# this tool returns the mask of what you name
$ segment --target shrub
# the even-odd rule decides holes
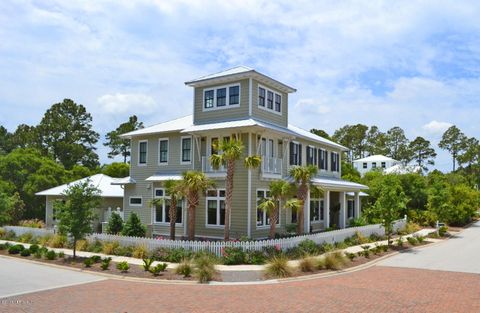
[[[48,246],[52,247],[53,248],[62,248],[66,247],[68,240],[67,236],[56,234],[48,241]]]
[[[325,268],[333,270],[338,270],[342,268],[346,264],[346,260],[344,256],[341,252],[332,252],[334,253],[330,253],[325,256]]]
[[[8,248],[8,253],[11,254],[18,254],[26,248],[22,245],[18,244],[14,245],[13,245]]]
[[[178,248],[174,249],[170,248],[159,248],[155,250],[153,254],[154,258],[158,261],[170,262],[175,263],[179,263],[184,259],[189,259],[193,258],[193,253],[191,250],[187,250],[183,248]]]
[[[129,272],[128,271],[130,267],[129,264],[125,261],[121,262],[119,262],[116,266],[116,268],[122,272],[123,273]]]
[[[87,241],[87,246],[86,251],[97,253],[98,253],[102,252],[103,248],[103,246],[102,242],[97,239],[93,242],[89,243]],[[81,241],[80,239],[79,241]],[[79,251],[81,251],[80,249]]]
[[[5,250],[7,249],[7,245],[5,244],[0,244],[0,251]]]
[[[423,243],[425,239],[425,237],[421,236],[417,236],[416,238],[419,244]]]
[[[83,239],[76,241],[76,250],[79,251],[87,251],[88,249],[88,241]]]
[[[134,248],[133,246],[119,246],[119,247],[115,249],[114,254],[116,255],[123,256],[132,257]]]
[[[154,261],[154,259],[152,258],[143,258],[143,264],[144,262],[143,267],[144,271],[150,271],[150,269]]]
[[[285,229],[286,233],[291,234],[296,233],[297,225],[298,224],[294,223],[292,224],[287,224],[285,227]]]
[[[370,247],[367,245],[362,246],[360,247],[364,250],[361,252],[362,254],[365,258],[369,258],[370,256]]]
[[[115,251],[119,246],[119,242],[117,241],[114,241],[110,242],[104,242],[102,246],[102,253],[109,255],[111,255],[115,254],[116,251]]]
[[[412,236],[413,237],[408,237],[407,240],[409,243],[410,244],[413,246],[417,245],[418,243],[417,239],[416,238]]]
[[[313,241],[309,239],[304,239],[306,240],[301,241],[298,246],[302,254],[315,255],[319,253],[320,251],[319,246]]]
[[[181,262],[176,268],[175,270],[176,274],[182,275],[185,277],[190,277],[192,273],[193,270],[192,265],[190,259],[185,259],[181,261]]]
[[[386,236],[382,236],[378,234],[374,233],[370,235],[368,239],[368,242],[374,242],[384,240],[386,239]]]
[[[316,263],[316,266],[318,270],[321,270],[326,268],[325,265],[326,265],[325,262],[325,257],[322,257],[318,259]]]
[[[51,239],[52,239],[53,235],[49,234],[48,234],[44,236],[41,236],[38,241],[40,245],[44,246],[48,244]]]
[[[64,252],[62,251],[58,253],[58,257],[60,258],[64,258],[65,256]]]
[[[43,251],[39,250],[35,252],[34,255],[35,258],[40,259],[42,256],[42,252]]]
[[[23,243],[27,243],[31,242],[32,238],[33,238],[33,234],[31,233],[26,233],[22,234],[22,235],[18,237],[18,241]]]
[[[84,265],[86,268],[90,268],[93,264],[94,262],[95,261],[90,258],[88,258],[84,260]]]
[[[439,236],[443,237],[447,234],[448,228],[447,226],[441,226],[438,230],[438,232]]]
[[[158,263],[156,266],[152,267],[149,269],[150,273],[151,273],[155,276],[159,276],[160,272],[166,271],[167,265],[166,263]]]
[[[280,255],[275,257],[270,260],[266,266],[265,271],[268,277],[278,277],[282,278],[289,277],[293,274],[293,270],[292,268],[288,263],[288,259],[284,256]]]
[[[97,255],[94,255],[89,258],[92,259],[93,262],[97,263],[101,261],[101,256]]]
[[[29,249],[25,249],[21,251],[20,254],[22,257],[27,257],[31,255],[31,251]]]
[[[137,245],[133,250],[132,255],[135,259],[136,258],[142,259],[146,257],[148,253],[148,249],[147,249],[146,245],[140,244],[142,245]]]
[[[383,252],[387,252],[389,250],[389,246],[387,245],[382,245],[380,246],[379,246]]]
[[[4,240],[11,240],[11,241],[15,240],[16,236],[15,232],[11,230],[9,231],[5,231],[2,227],[3,232],[1,233],[0,234],[0,238]]]
[[[211,255],[204,254],[194,259],[195,267],[196,265],[195,275],[199,282],[202,283],[206,283],[213,279],[213,278],[215,271],[215,259],[210,256]]]
[[[29,248],[32,253],[36,253],[40,248],[37,244],[33,244],[29,246],[31,247]]]
[[[122,235],[126,236],[139,237],[145,237],[146,233],[146,228],[141,222],[137,214],[133,212],[130,215],[122,230]]]
[[[335,244],[335,248],[338,249],[344,249],[348,248],[348,247],[347,243],[343,242],[336,242]]]
[[[366,226],[368,223],[364,216],[362,216],[358,218],[354,218],[350,219],[349,224],[350,227],[353,227]]]
[[[397,240],[396,242],[398,247],[403,247],[404,244],[402,236],[400,236]]]
[[[377,255],[381,253],[383,251],[380,245],[376,244],[374,247],[374,248],[371,249],[375,255]]]
[[[306,256],[302,258],[299,263],[299,267],[300,271],[305,272],[312,272],[314,271],[316,267],[315,264],[315,259],[312,257],[310,256]]]
[[[349,252],[345,253],[345,254],[351,262],[352,261],[355,259],[356,255],[355,253],[350,253]]]
[[[405,226],[405,227],[398,231],[398,234],[403,235],[405,235],[416,232],[416,231],[420,230],[420,226],[417,224],[412,222],[408,222]]]
[[[2,237],[6,234],[6,230],[4,228],[0,227],[0,238],[4,238]]]
[[[57,255],[54,250],[49,250],[49,251],[45,253],[45,255],[46,259],[51,260],[55,260],[57,256]]]
[[[45,224],[42,220],[36,219],[31,219],[27,220],[23,220],[19,221],[19,226],[25,227],[36,228],[45,228]]]
[[[108,221],[107,228],[107,233],[110,234],[116,234],[114,235],[121,233],[123,229],[123,221],[119,214],[113,211]]]
[[[353,237],[355,244],[355,245],[359,245],[364,244],[369,242],[370,240],[361,233],[358,230]]]
[[[102,259],[101,264],[100,266],[103,271],[108,270],[108,269],[110,265],[111,259],[112,261],[111,257],[107,257],[107,258]]]
[[[330,251],[334,250],[334,246],[332,244],[328,243],[323,243],[320,248],[320,250],[324,253],[330,252]]]
[[[223,253],[223,263],[227,265],[232,265],[243,264],[245,263],[246,255],[242,248],[234,247],[225,247]]]
[[[249,264],[258,265],[264,264],[266,259],[266,256],[264,251],[252,250],[248,251],[247,250],[245,257],[245,263]]]

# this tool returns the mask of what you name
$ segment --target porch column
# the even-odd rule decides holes
[[[310,233],[310,195],[310,191],[309,189],[305,205],[304,206],[305,211],[304,214],[304,229],[306,233]]]
[[[343,192],[339,192],[339,198],[340,196],[339,203],[340,201],[339,223],[339,227],[341,228],[345,228],[346,223],[345,218],[346,220],[346,207],[346,192],[342,191]]]
[[[354,210],[355,208],[354,217],[359,219],[361,210],[361,205],[360,196],[358,191],[356,191],[355,193]]]
[[[330,192],[329,190],[325,190],[324,193],[324,226],[325,228],[329,228],[330,226]]]

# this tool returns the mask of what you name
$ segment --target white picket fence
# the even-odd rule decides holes
[[[245,251],[250,250],[261,250],[268,247],[274,247],[277,249],[286,250],[295,247],[304,240],[308,239],[313,241],[317,244],[341,242],[358,232],[367,237],[373,234],[381,235],[385,234],[384,228],[379,224],[375,224],[359,227],[354,227],[313,234],[308,234],[301,236],[269,240],[249,241],[231,241],[227,242],[221,241],[191,241],[179,240],[159,239],[139,237],[132,237],[95,233],[90,235],[86,238],[90,243],[96,240],[103,241],[116,241],[122,246],[131,246],[144,245],[151,251],[160,248],[183,248],[187,250],[198,251],[208,251],[218,256],[222,255],[224,247],[236,247],[241,248]],[[5,230],[13,230],[18,236],[29,232],[37,236],[43,236],[49,234],[53,234],[53,230],[43,229],[38,229],[14,226],[5,226]],[[394,222],[394,232],[406,226],[406,219],[401,219]]]

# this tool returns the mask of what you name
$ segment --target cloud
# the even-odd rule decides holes
[[[432,134],[440,134],[446,131],[449,127],[453,125],[453,124],[446,122],[441,122],[434,120],[432,120],[432,121],[422,126],[423,129]]]
[[[327,106],[320,103],[320,101],[314,99],[308,98],[310,99],[301,99],[296,102],[294,108],[300,110],[304,113],[322,114],[326,114],[330,112],[331,111],[330,107]]]
[[[125,94],[118,93],[114,94],[107,94],[100,97],[97,100],[102,110],[107,113],[112,114],[121,114],[139,112],[143,114],[148,113],[154,112],[157,106],[155,100],[151,97],[147,95],[141,94]]]

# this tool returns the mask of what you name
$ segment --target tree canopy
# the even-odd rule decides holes
[[[107,156],[110,158],[114,158],[120,154],[123,158],[123,162],[126,163],[128,158],[131,154],[130,141],[129,139],[121,138],[120,135],[139,129],[144,127],[142,122],[139,122],[137,116],[133,115],[134,116],[130,116],[128,121],[119,125],[116,129],[111,131],[105,135],[106,142],[103,144],[111,149]]]

